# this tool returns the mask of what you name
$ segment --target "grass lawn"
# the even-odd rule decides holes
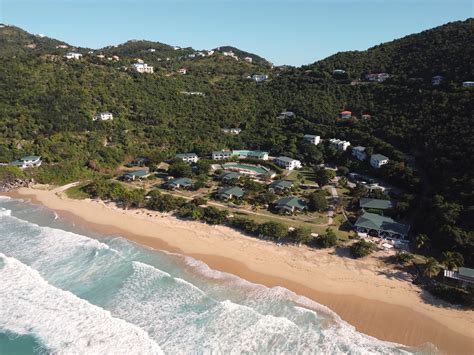
[[[312,169],[304,168],[303,169],[297,170],[292,171],[285,179],[287,180],[300,182],[300,180],[298,177],[300,174],[304,180],[303,184],[316,184],[315,180],[314,179],[314,173]]]
[[[65,191],[66,194],[68,198],[75,199],[84,199],[89,198],[89,196],[85,191],[84,193],[83,189],[87,184],[88,183],[83,183],[76,186],[74,186],[66,190]]]

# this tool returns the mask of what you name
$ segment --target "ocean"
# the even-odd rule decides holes
[[[423,353],[421,349],[410,348],[376,339],[358,332],[326,307],[279,287],[271,288],[251,283],[232,275],[213,270],[203,263],[189,257],[145,248],[118,236],[101,236],[59,218],[52,211],[29,203],[0,196],[0,354],[211,354],[239,354],[243,353],[276,354],[390,354]]]

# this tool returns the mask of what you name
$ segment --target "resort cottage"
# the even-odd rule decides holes
[[[241,198],[244,196],[244,192],[242,188],[235,186],[231,187],[227,187],[220,189],[215,193],[215,197],[222,200],[229,200],[235,198]]]
[[[274,207],[277,211],[284,213],[288,213],[292,214],[296,212],[301,212],[305,210],[307,208],[306,203],[304,200],[298,198],[293,196],[288,196],[290,197],[284,197],[275,202]]]
[[[196,163],[199,159],[196,153],[181,153],[175,155],[175,159],[179,159],[189,163]]]
[[[258,83],[259,82],[263,82],[267,80],[268,80],[268,75],[265,75],[255,74],[251,76],[251,80],[252,80]]]
[[[375,82],[382,82],[389,78],[391,76],[387,73],[374,73],[370,74],[366,74],[364,78],[368,81]]]
[[[460,283],[461,283],[462,286],[474,285],[474,269],[464,267],[460,267],[458,271],[444,270],[444,277],[447,278],[455,280]]]
[[[40,156],[25,156],[20,159],[12,162],[11,161],[10,165],[18,167],[22,169],[33,167],[37,167],[41,166],[42,162],[42,160]]]
[[[293,182],[284,180],[275,180],[277,181],[273,181],[269,186],[269,190],[276,191],[285,191],[291,189],[293,186]]]
[[[363,161],[366,159],[366,154],[365,152],[366,148],[362,146],[357,146],[352,149],[352,155],[358,159],[358,160]]]
[[[283,111],[282,113],[281,111],[277,117],[278,119],[283,120],[290,119],[294,119],[296,116],[294,112],[288,111]]]
[[[167,181],[164,185],[165,187],[171,190],[184,188],[182,189],[188,189],[192,187],[192,180],[189,178],[177,178]]]
[[[320,136],[315,135],[305,134],[303,138],[303,139],[307,142],[314,145],[318,145],[320,142]]]
[[[141,180],[149,177],[151,174],[149,171],[145,170],[138,170],[134,171],[128,172],[123,175],[123,179],[126,181],[130,181]]]
[[[359,202],[359,206],[364,210],[377,210],[384,211],[392,209],[396,206],[394,202],[390,200],[386,200],[369,198],[361,198]]]
[[[238,173],[234,171],[224,171],[219,177],[220,180],[227,183],[231,181],[237,180],[239,179],[241,175]]]
[[[145,63],[134,63],[132,67],[136,72],[143,73],[153,73],[153,67],[151,66],[149,66]]]
[[[283,156],[282,156],[275,158],[275,163],[279,166],[285,169],[290,170],[298,169],[302,167],[302,163],[298,160]]]
[[[336,149],[342,151],[346,151],[349,146],[351,145],[349,141],[345,141],[333,138],[329,140],[331,146],[332,146]]]
[[[109,112],[99,112],[93,117],[93,121],[101,120],[102,121],[113,120],[113,114]]]
[[[466,81],[462,83],[462,86],[465,87],[474,87],[474,81]]]
[[[383,155],[379,154],[373,154],[370,159],[370,163],[372,167],[377,169],[381,167],[389,162],[389,158]]]
[[[80,53],[72,52],[68,52],[68,54],[67,52],[65,56],[64,54],[64,58],[68,59],[72,59],[77,60],[81,58],[82,56],[82,54]]]
[[[438,76],[433,76],[431,82],[433,86],[436,86],[441,84],[444,79],[444,77],[440,75],[436,75]]]
[[[408,237],[408,233],[410,229],[409,225],[398,223],[391,218],[368,212],[364,212],[357,220],[354,225],[356,231],[362,236],[367,235],[386,238],[389,239],[406,240]]]
[[[212,160],[221,160],[228,159],[232,157],[232,153],[231,151],[227,151],[221,150],[223,151],[213,151],[212,154]]]

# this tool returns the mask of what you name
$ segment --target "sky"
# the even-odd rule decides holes
[[[18,26],[32,33],[40,33],[66,42],[72,45],[97,49],[108,45],[119,44],[131,39],[146,39],[183,47],[191,46],[196,49],[211,49],[219,46],[230,45],[259,55],[278,65],[298,65],[308,64],[338,52],[350,50],[364,50],[375,45],[457,20],[464,20],[473,16],[474,0],[43,0],[0,0],[0,23]]]

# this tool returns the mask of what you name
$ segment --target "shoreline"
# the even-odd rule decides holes
[[[343,320],[352,325],[359,331],[379,339],[409,346],[420,346],[429,342],[444,352],[452,354],[468,354],[474,346],[474,312],[441,307],[442,301],[433,301],[432,297],[405,279],[404,273],[384,264],[381,259],[388,254],[381,252],[362,260],[356,260],[332,254],[326,250],[314,250],[306,247],[278,246],[273,243],[246,236],[228,227],[222,226],[211,226],[198,222],[182,221],[172,217],[163,217],[160,213],[144,210],[123,210],[104,203],[91,200],[72,200],[59,193],[63,190],[44,190],[29,188],[22,188],[6,195],[16,198],[30,199],[32,203],[40,204],[57,212],[59,216],[103,235],[120,235],[134,242],[152,248],[189,256],[206,263],[210,268],[235,275],[248,281],[269,287],[280,286],[330,308]],[[422,297],[430,300],[425,302]]]

